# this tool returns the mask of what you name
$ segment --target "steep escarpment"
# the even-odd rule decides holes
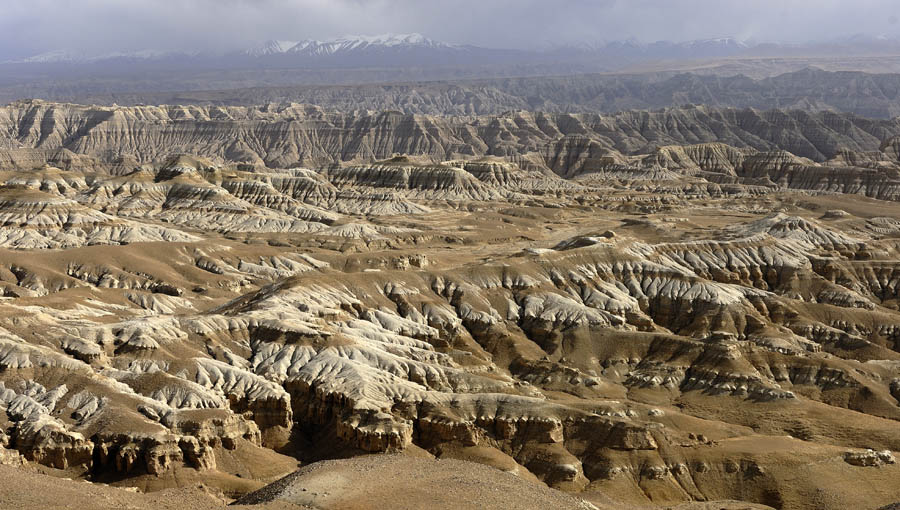
[[[305,103],[342,111],[363,109],[397,111],[409,114],[440,115],[496,115],[513,110],[526,110],[559,113],[610,113],[633,109],[655,109],[687,104],[703,104],[727,107],[768,109],[785,108],[814,112],[827,111],[846,112],[873,118],[890,118],[900,114],[900,101],[896,85],[897,75],[888,73],[883,57],[842,63],[851,68],[867,60],[876,66],[873,73],[847,71],[832,72],[821,70],[829,63],[822,60],[807,68],[802,59],[770,59],[755,62],[743,59],[716,67],[704,65],[692,72],[670,72],[631,74],[582,74],[561,76],[559,72],[547,73],[543,76],[469,80],[452,80],[348,85],[264,86],[228,90],[148,93],[159,83],[146,83],[142,92],[129,92],[133,85],[120,82],[121,92],[112,94],[107,90],[92,90],[97,84],[83,83],[71,89],[32,83],[29,91],[0,89],[0,98],[38,97],[56,101],[75,101],[87,104],[148,104],[253,105],[277,102]],[[756,79],[749,77],[769,66],[777,68],[780,63],[793,71]],[[195,82],[169,83],[164,90],[188,90]],[[397,74],[386,74],[376,81],[398,80]],[[237,86],[244,87],[246,82],[257,77],[240,80]],[[296,77],[295,83],[305,81],[305,77]]]
[[[859,152],[877,150],[883,141],[900,132],[894,121],[875,121],[842,114],[775,110],[767,111],[682,107],[650,112],[630,111],[610,115],[530,113],[520,111],[492,116],[470,117],[436,117],[395,112],[338,114],[310,106],[292,105],[253,107],[171,106],[93,107],[37,102],[18,102],[0,110],[0,125],[18,146],[50,150],[63,149],[109,161],[126,156],[146,163],[181,151],[228,161],[264,164],[271,167],[313,166],[344,161],[386,159],[398,153],[426,156],[434,161],[486,155],[509,157],[540,153],[548,166],[563,176],[581,171],[570,162],[599,158],[605,149],[627,154],[648,152],[659,146],[714,142],[762,150],[781,149],[819,161],[833,158],[842,148]]]
[[[695,187],[704,186],[711,190],[710,182],[723,189],[742,190],[746,192],[758,192],[764,189],[789,189],[825,193],[858,194],[883,200],[897,201],[900,182],[900,166],[896,156],[891,154],[892,137],[884,142],[881,147],[884,151],[857,152],[842,148],[833,158],[823,162],[816,162],[785,150],[758,151],[719,143],[712,143],[683,146],[662,146],[643,156],[626,156],[610,150],[589,147],[576,149],[574,155],[564,148],[564,160],[551,160],[551,165],[568,167],[569,175],[626,182],[633,186],[640,182],[644,188],[659,187],[664,181],[689,191],[685,183],[692,182]]]

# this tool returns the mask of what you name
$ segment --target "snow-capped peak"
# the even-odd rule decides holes
[[[410,34],[386,34],[370,36],[366,35],[350,35],[327,41],[307,40],[298,43],[289,49],[287,53],[301,53],[311,55],[328,55],[372,48],[424,47],[433,48],[448,48],[452,46],[429,39],[418,33]]]
[[[419,33],[403,34],[395,34],[389,33],[374,36],[360,35],[349,35],[337,39],[333,42],[365,44],[370,45],[386,46],[390,47],[403,45],[418,46],[434,46],[440,44],[425,37]]]
[[[256,57],[284,53],[299,43],[299,41],[277,40],[268,40],[259,46],[245,51],[244,54]]]

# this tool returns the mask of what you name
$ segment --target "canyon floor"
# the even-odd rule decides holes
[[[576,126],[584,117],[531,118],[538,126],[529,143],[502,134],[532,130],[523,120],[454,127],[440,153],[423,151],[423,136],[448,136],[417,122],[386,144],[383,126],[359,119],[309,130],[279,112],[281,135],[263,139],[244,130],[239,143],[216,129],[240,124],[228,110],[205,111],[206,119],[149,116],[150,109],[92,110],[31,104],[7,107],[1,120],[20,148],[0,152],[0,460],[0,506],[23,508],[305,508],[548,508],[807,509],[876,508],[900,501],[900,434],[900,143],[889,122],[773,113],[737,115],[734,142],[646,146],[653,133],[618,128],[617,142]],[[800,120],[814,124],[801,138],[780,135],[770,127]],[[112,151],[117,144],[154,148],[145,159]],[[778,149],[778,142],[815,149],[816,160]],[[684,112],[657,113],[653,125],[671,127]],[[710,114],[704,138],[725,132]],[[320,165],[275,165],[289,158],[320,161]],[[325,152],[350,156],[322,162]]]

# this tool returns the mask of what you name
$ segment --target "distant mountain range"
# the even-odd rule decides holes
[[[538,50],[522,50],[487,48],[469,45],[450,44],[430,39],[420,34],[385,34],[373,36],[347,36],[325,41],[311,40],[269,40],[251,48],[224,53],[145,50],[134,52],[113,52],[101,54],[88,54],[65,50],[48,52],[22,59],[6,61],[2,64],[98,64],[128,61],[133,62],[187,60],[239,66],[250,65],[339,66],[379,65],[394,66],[431,64],[436,65],[454,64],[458,61],[473,64],[510,61],[520,62],[561,58],[594,58],[604,60],[616,59],[631,62],[638,60],[703,58],[736,56],[852,54],[900,53],[900,39],[860,35],[831,41],[806,44],[781,44],[748,42],[728,37],[680,42],[660,41],[648,43],[630,40],[591,44],[557,46]]]
[[[613,111],[694,103],[729,106],[849,111],[873,117],[900,116],[900,73],[900,57],[900,40],[886,37],[859,36],[806,45],[757,43],[728,37],[684,42],[642,42],[634,40],[551,47],[534,50],[499,49],[439,42],[419,34],[387,34],[375,36],[348,36],[330,40],[274,40],[226,53],[144,50],[131,53],[113,48],[101,55],[58,50],[14,61],[0,62],[0,104],[26,98],[84,102],[131,104],[146,102],[240,104],[293,101],[315,103],[342,109],[389,109],[419,113],[492,113],[521,108],[546,111]],[[790,74],[779,80],[769,78],[810,68],[840,71],[863,71],[881,76],[806,73]],[[444,83],[447,87],[424,85]]]
[[[146,50],[134,52],[117,52],[98,54],[89,54],[66,50],[50,51],[22,59],[7,61],[3,64],[51,64],[96,63],[108,61],[172,60],[176,59],[245,61],[251,59],[263,60],[287,57],[297,63],[310,63],[314,60],[328,59],[332,60],[349,59],[355,60],[361,57],[383,57],[392,55],[401,58],[417,52],[428,52],[436,55],[444,53],[493,53],[506,51],[471,46],[453,45],[433,40],[416,33],[410,34],[385,34],[373,36],[348,36],[326,41],[310,40],[293,41],[281,40],[268,40],[255,47],[226,53]]]

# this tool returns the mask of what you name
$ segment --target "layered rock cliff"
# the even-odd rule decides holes
[[[177,153],[190,153],[225,161],[261,164],[271,167],[315,166],[339,162],[382,160],[397,154],[415,154],[437,161],[478,156],[525,157],[533,153],[547,166],[563,176],[580,173],[611,150],[628,155],[649,152],[660,146],[716,142],[764,151],[778,149],[819,161],[833,158],[842,150],[861,152],[876,150],[891,136],[900,135],[900,126],[892,120],[870,120],[845,114],[747,110],[688,107],[652,111],[630,111],[609,115],[512,112],[491,116],[436,117],[395,112],[334,113],[317,107],[292,104],[251,107],[167,106],[94,107],[38,102],[19,102],[0,109],[0,133],[8,133],[2,143],[54,152],[63,149],[111,163],[133,159],[147,163]],[[9,156],[14,162],[23,156]]]

